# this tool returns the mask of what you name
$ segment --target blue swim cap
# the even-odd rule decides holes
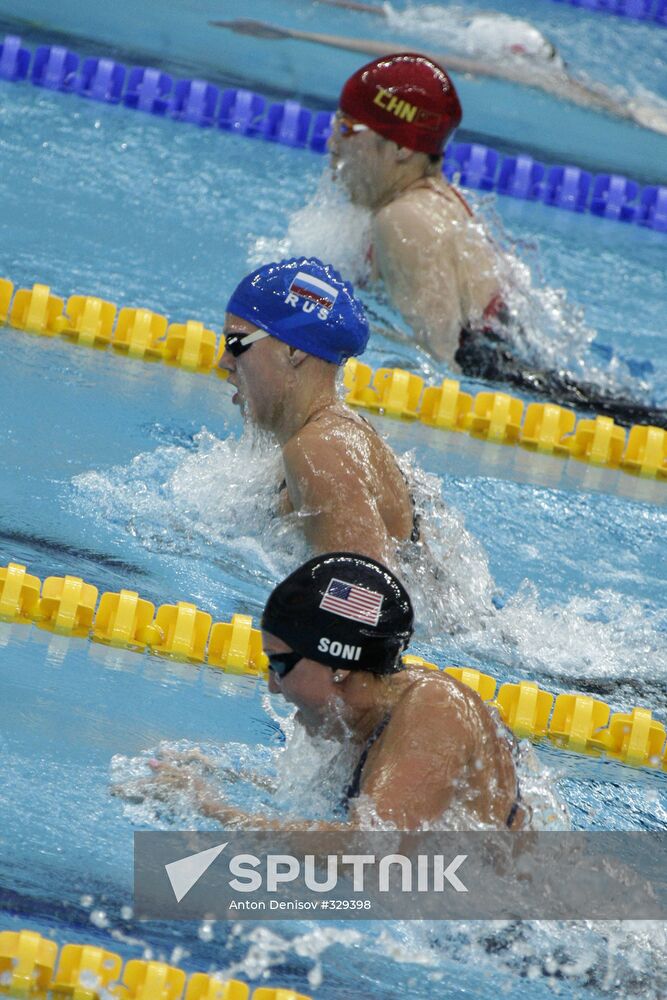
[[[326,265],[316,258],[300,257],[264,265],[243,279],[229,299],[226,311],[244,319],[291,346],[340,366],[349,357],[363,353],[368,342],[369,330],[363,307],[355,297],[352,285],[344,280],[331,265]]]

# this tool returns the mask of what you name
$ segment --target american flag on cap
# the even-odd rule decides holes
[[[329,583],[320,603],[320,608],[342,617],[372,625],[377,625],[383,600],[382,594],[354,584],[332,578]]]

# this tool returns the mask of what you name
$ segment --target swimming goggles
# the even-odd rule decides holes
[[[245,352],[256,342],[270,336],[269,333],[263,330],[257,330],[249,334],[239,333],[229,333],[225,338],[225,350],[229,352],[233,357],[237,358]]]
[[[282,679],[304,658],[302,654],[298,652],[290,651],[291,652],[273,653],[267,654],[269,669]]]
[[[334,116],[332,128],[343,138],[348,138],[357,133],[370,130],[368,126],[353,119],[337,111]]]

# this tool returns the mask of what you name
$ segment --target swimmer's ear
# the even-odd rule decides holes
[[[299,349],[289,346],[289,364],[293,367],[297,367],[308,357],[307,353]]]

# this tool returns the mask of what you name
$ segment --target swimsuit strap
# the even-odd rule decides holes
[[[324,404],[313,411],[306,420],[301,429],[307,426],[311,422],[319,417],[321,413],[322,413],[328,409],[336,407],[340,405],[340,400],[336,399]],[[341,414],[341,416],[346,417],[346,414]]]
[[[467,201],[458,189],[451,184],[447,184],[446,189],[439,185],[435,177],[426,176],[418,179],[418,181],[409,186],[402,191],[399,196],[414,190],[424,189],[429,190],[449,201],[449,193],[451,192],[462,206],[469,217],[474,218],[474,214]]]
[[[387,713],[373,731],[366,743],[362,751],[352,776],[352,778],[344,793],[341,804],[346,811],[349,805],[349,800],[358,797],[360,793],[362,773],[370,750],[374,744],[380,737],[390,720],[391,714]]]
[[[506,824],[507,828],[511,828],[521,805],[521,798],[520,793],[517,786],[517,796],[510,809],[510,811],[506,820]]]

